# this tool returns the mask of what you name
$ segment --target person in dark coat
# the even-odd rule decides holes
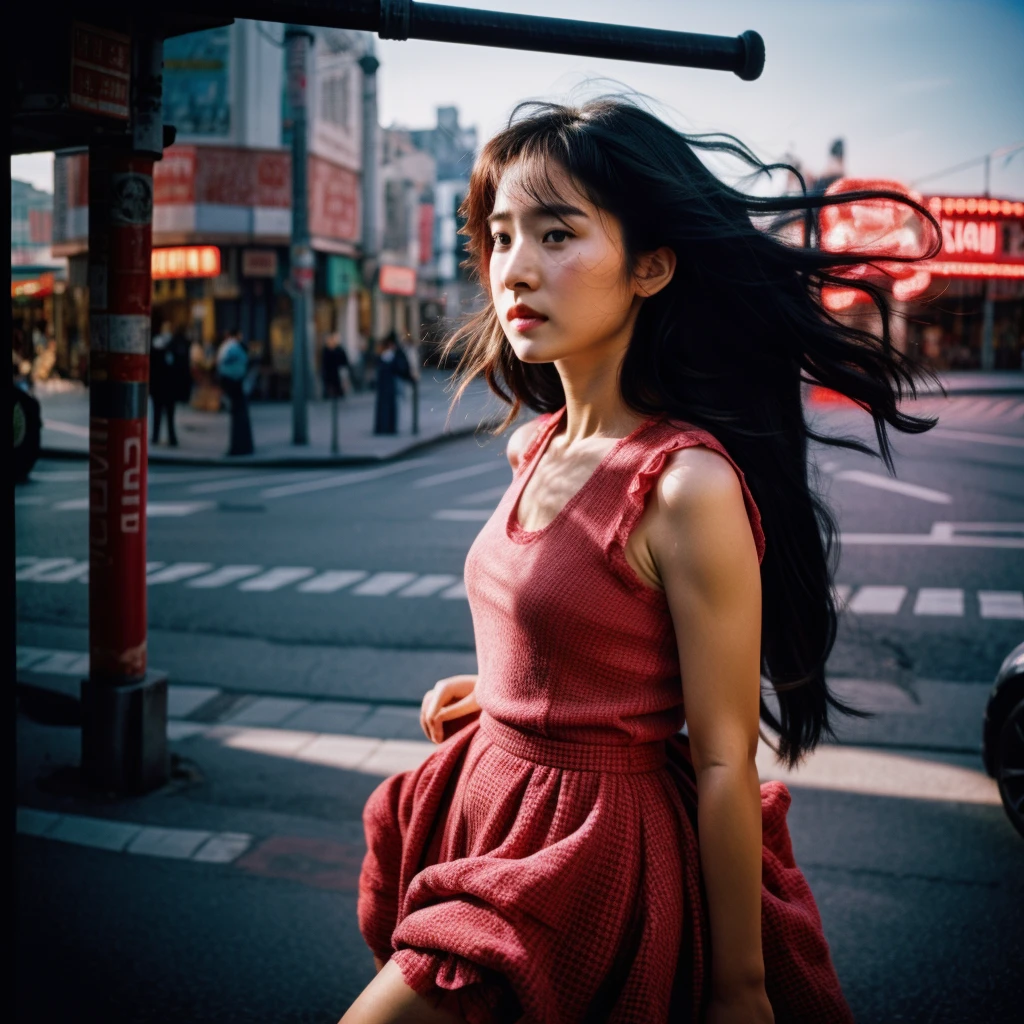
[[[175,349],[170,323],[165,322],[152,340],[150,363],[150,391],[154,413],[151,444],[159,444],[162,421],[166,415],[168,444],[173,447],[178,445],[174,421],[175,403],[180,399],[180,386],[178,381],[181,368],[176,364],[180,356]],[[187,352],[183,364],[187,371]]]
[[[348,369],[350,364],[345,350],[340,344],[340,339],[338,333],[332,333],[326,337],[321,359],[321,376],[324,398],[344,397],[345,390],[341,374],[341,369]]]
[[[230,402],[230,431],[229,456],[253,454],[254,445],[245,387],[245,381],[248,369],[248,355],[238,331],[228,331],[225,340],[218,350],[216,362],[218,375],[223,389]]]
[[[378,356],[376,373],[375,434],[397,434],[397,392],[396,381],[400,379],[409,381],[413,379],[408,360],[397,339],[396,333],[392,331],[383,339]]]

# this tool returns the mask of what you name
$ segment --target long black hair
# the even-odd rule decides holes
[[[488,142],[475,164],[463,210],[470,267],[486,286],[492,242],[487,222],[502,173],[513,162],[523,162],[525,187],[545,206],[560,201],[552,184],[551,166],[561,166],[582,194],[621,223],[630,270],[637,255],[668,245],[678,256],[672,283],[642,304],[620,372],[620,390],[627,407],[644,416],[662,413],[708,430],[718,438],[743,471],[761,515],[768,546],[762,564],[762,673],[774,689],[777,711],[761,695],[761,719],[779,734],[779,754],[790,766],[832,731],[829,711],[857,714],[828,691],[824,667],[836,639],[838,612],[832,583],[839,554],[836,521],[809,478],[808,443],[813,441],[877,455],[893,470],[887,427],[914,434],[929,429],[935,421],[906,414],[898,406],[926,371],[893,346],[890,329],[891,308],[884,289],[863,276],[855,279],[877,309],[881,326],[879,335],[840,319],[822,304],[822,288],[852,286],[843,269],[876,261],[879,253],[830,253],[791,244],[772,226],[799,212],[852,201],[887,200],[912,207],[936,235],[917,257],[891,257],[896,262],[933,256],[941,246],[939,226],[925,208],[899,192],[848,192],[838,195],[753,196],[721,182],[698,157],[698,151],[732,154],[760,173],[799,171],[785,164],[763,164],[733,135],[683,135],[632,102],[604,99],[576,107],[535,103],[520,105],[506,128]],[[444,355],[459,351],[456,398],[473,378],[481,375],[510,408],[502,430],[515,420],[523,405],[538,412],[557,411],[566,400],[555,365],[522,363],[509,345],[491,303],[450,337]],[[828,436],[813,430],[803,415],[803,387],[812,382],[851,398],[874,418],[878,451],[853,438]]]

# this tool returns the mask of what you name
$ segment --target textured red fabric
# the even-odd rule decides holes
[[[655,417],[615,444],[593,475],[546,528],[528,533],[517,524],[518,497],[565,413],[546,416],[511,485],[468,553],[465,574],[476,639],[480,714],[461,722],[420,768],[388,778],[372,794],[363,812],[367,841],[358,905],[360,928],[377,958],[393,959],[412,988],[437,1002],[454,999],[469,1024],[517,1020],[537,1024],[603,1021],[624,1024],[700,1021],[708,999],[711,951],[697,840],[696,782],[683,727],[682,690],[674,630],[664,594],[641,582],[624,557],[624,546],[671,451],[700,444],[729,458],[715,438],[686,424]],[[778,1024],[828,1024],[852,1021],[835,974],[812,893],[793,859],[785,817],[791,797],[783,784],[761,786],[763,821],[763,944],[769,996]],[[764,550],[760,516],[735,463],[760,560]]]

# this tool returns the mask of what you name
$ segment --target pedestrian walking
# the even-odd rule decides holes
[[[398,380],[412,381],[412,374],[408,359],[398,341],[396,333],[392,330],[383,338],[378,355],[376,369],[375,434],[396,434],[397,430]]]
[[[491,302],[448,342],[447,353],[461,349],[456,396],[480,375],[510,407],[503,427],[512,426],[524,406],[542,414],[518,427],[507,444],[513,482],[469,550],[464,577],[474,623],[479,673],[442,679],[422,698],[421,725],[438,747],[419,768],[384,780],[363,809],[367,844],[358,897],[358,921],[380,972],[343,1017],[344,1024],[459,1021],[763,1024],[839,1024],[851,1021],[811,890],[793,858],[786,817],[791,795],[780,781],[759,786],[754,755],[762,725],[781,759],[792,765],[832,731],[835,715],[848,709],[829,691],[824,672],[838,622],[829,557],[837,540],[835,520],[809,485],[808,441],[851,445],[814,435],[804,420],[800,386],[806,377],[857,400],[875,419],[881,456],[890,462],[887,428],[920,433],[931,423],[901,412],[896,400],[913,387],[918,367],[891,346],[825,313],[819,284],[868,256],[795,249],[763,225],[768,215],[822,206],[832,198],[746,196],[715,178],[698,154],[732,152],[763,173],[767,169],[732,137],[682,135],[630,102],[605,100],[578,108],[533,104],[485,146],[473,171],[464,208],[472,260]],[[933,256],[940,237],[935,220],[917,206],[928,232],[921,256]],[[889,309],[875,292],[886,333]]]
[[[230,404],[230,438],[228,456],[237,456],[253,454],[254,446],[246,394],[244,384],[248,369],[248,356],[239,331],[229,330],[217,353],[216,365],[222,386]]]
[[[332,332],[326,336],[321,356],[321,381],[324,398],[339,398],[344,396],[345,390],[342,375],[342,370],[349,370],[349,361],[345,350],[340,343],[340,335]]]
[[[159,444],[162,424],[166,418],[168,445],[178,446],[175,424],[175,404],[182,399],[182,375],[188,376],[188,350],[182,351],[180,343],[175,340],[175,335],[169,322],[163,322],[160,331],[152,337],[150,365],[150,394],[153,405],[153,423],[151,444]]]

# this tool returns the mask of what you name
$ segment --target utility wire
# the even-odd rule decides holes
[[[922,183],[982,164],[994,157],[1007,156],[1007,164],[1013,156],[1024,150],[1024,140],[994,150],[989,153],[949,168],[928,174],[915,180],[910,183],[915,186]]]

